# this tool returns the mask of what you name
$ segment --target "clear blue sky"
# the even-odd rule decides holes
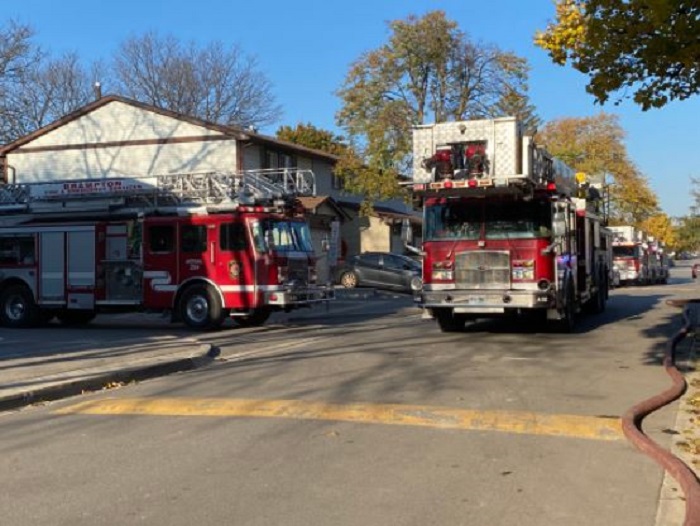
[[[37,33],[37,42],[54,54],[75,51],[87,61],[98,59],[108,60],[123,39],[151,30],[204,44],[212,40],[239,44],[246,53],[257,57],[261,71],[271,80],[277,100],[284,107],[284,115],[278,125],[262,131],[273,134],[279,125],[307,122],[324,129],[335,129],[334,116],[340,105],[334,93],[342,82],[350,64],[364,52],[383,45],[388,39],[387,21],[441,9],[475,40],[494,44],[528,59],[531,66],[531,96],[541,118],[545,121],[561,117],[593,115],[601,110],[585,92],[586,77],[570,69],[553,65],[545,53],[532,44],[534,30],[544,28],[554,14],[553,0],[354,0],[350,2],[335,2],[331,0],[269,0],[265,1],[225,0],[122,0],[118,1],[88,0],[8,0],[2,2],[5,20],[13,19],[32,25]],[[642,111],[630,103],[604,106],[605,111],[619,115],[621,124],[627,133],[627,146],[630,156],[647,177],[665,212],[672,216],[686,215],[691,202],[689,177],[700,177],[700,96],[686,101],[672,104],[660,110]]]

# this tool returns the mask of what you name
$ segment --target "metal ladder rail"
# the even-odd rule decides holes
[[[203,204],[235,202],[241,197],[268,200],[305,195],[315,195],[315,179],[312,170],[284,169],[272,169],[268,170],[252,170],[240,173],[208,172],[168,174],[130,178],[126,177],[121,180],[133,181],[145,185],[107,191],[96,190],[74,195],[57,193],[43,194],[39,191],[43,187],[59,188],[61,184],[83,184],[91,182],[103,182],[111,179],[92,179],[10,184],[0,185],[0,209],[11,210],[29,208],[33,203],[70,201],[76,202],[82,199],[111,199],[121,197],[135,200],[139,199],[155,205],[159,202],[178,203],[194,203]]]

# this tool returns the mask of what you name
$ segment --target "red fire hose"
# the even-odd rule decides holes
[[[636,448],[651,457],[679,483],[685,495],[685,517],[684,526],[700,526],[700,482],[692,469],[669,451],[662,448],[645,435],[641,428],[642,421],[646,416],[682,396],[686,390],[687,384],[683,376],[675,365],[675,354],[677,345],[686,337],[692,326],[687,307],[683,310],[684,326],[667,343],[663,361],[664,368],[673,381],[673,385],[668,389],[657,395],[637,404],[624,413],[622,417],[622,427],[624,435]],[[673,302],[667,302],[675,306],[681,306],[690,303],[700,303],[700,300],[689,300],[680,304]]]

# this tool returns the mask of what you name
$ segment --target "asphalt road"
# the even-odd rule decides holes
[[[405,299],[380,299],[343,305],[342,317],[277,317],[260,329],[230,329],[196,337],[221,347],[221,359],[207,368],[96,393],[0,416],[0,471],[5,485],[0,500],[4,524],[23,525],[137,524],[334,525],[655,525],[662,471],[623,439],[615,425],[617,417],[637,402],[665,389],[669,383],[660,365],[666,339],[679,327],[678,311],[664,302],[695,287],[684,275],[668,285],[614,290],[605,315],[583,319],[575,335],[545,333],[524,323],[483,322],[468,327],[463,333],[443,334]],[[122,318],[119,325],[90,331],[90,338],[148,335],[193,337],[187,330]],[[669,444],[675,419],[675,404],[646,419],[645,431],[661,443]],[[43,341],[56,341],[60,333],[37,331]]]

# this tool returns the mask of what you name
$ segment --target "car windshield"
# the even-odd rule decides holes
[[[457,201],[429,206],[425,209],[426,240],[454,239],[476,240],[482,237],[486,239],[503,239],[547,237],[551,235],[551,211],[549,203],[545,201],[515,202],[509,201],[487,203],[473,201]]]
[[[251,228],[256,249],[261,252],[265,252],[271,250],[275,252],[289,252],[293,251],[312,252],[314,251],[311,239],[310,229],[306,222],[298,220],[274,220],[270,219],[252,223]]]

